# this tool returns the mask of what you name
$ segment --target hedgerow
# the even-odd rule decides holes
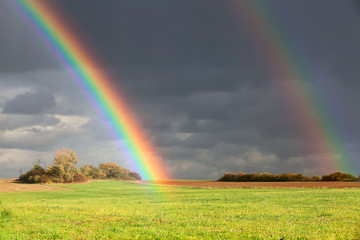
[[[86,182],[90,179],[106,179],[129,180],[141,180],[141,177],[138,173],[125,169],[114,163],[100,163],[98,168],[91,165],[85,165],[80,168],[76,168],[79,161],[76,154],[69,149],[62,149],[57,151],[52,165],[45,169],[39,165],[35,165],[31,170],[20,176],[19,180],[28,183],[63,183]]]
[[[313,177],[309,177],[302,174],[288,173],[281,174],[261,173],[248,173],[240,172],[238,173],[226,173],[217,181],[240,182],[293,182],[316,181],[359,181],[359,178],[357,178],[351,174],[344,173],[340,172],[336,172],[329,175],[325,175],[320,178],[320,176],[314,175]]]

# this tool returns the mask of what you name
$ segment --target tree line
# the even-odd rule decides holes
[[[71,150],[66,148],[56,151],[53,164],[46,169],[37,164],[30,170],[20,176],[19,180],[23,182],[32,183],[63,183],[86,182],[90,179],[106,179],[129,180],[141,180],[141,176],[137,173],[124,168],[114,163],[102,163],[97,167],[90,165],[84,165],[79,168],[77,166],[79,160],[76,154]]]
[[[322,177],[315,175],[313,177],[309,177],[302,174],[288,173],[281,174],[261,173],[248,173],[240,172],[238,173],[226,173],[217,181],[240,182],[290,182],[295,181],[299,182],[306,181],[360,181],[360,177],[358,178],[351,174],[340,172],[335,172],[328,175],[323,175]]]

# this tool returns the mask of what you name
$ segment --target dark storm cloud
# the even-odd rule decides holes
[[[315,1],[306,0],[302,1],[273,1],[279,4],[272,7],[282,21],[279,24],[285,34],[293,49],[289,49],[302,60],[301,67],[312,74],[318,74],[322,71],[330,71],[345,85],[349,85],[358,86],[358,77],[360,74],[360,70],[357,66],[360,61],[360,47],[358,43],[360,39],[359,1],[338,1],[334,0],[326,1]]]
[[[358,0],[353,0],[353,2],[358,9],[359,11],[359,16],[360,14],[360,1]]]
[[[215,179],[227,171],[266,171],[275,173],[288,172],[320,173],[313,172],[316,158],[306,151],[306,145],[294,120],[294,113],[281,89],[275,88],[274,81],[277,77],[270,74],[264,54],[246,29],[252,25],[246,22],[227,0],[174,0],[107,0],[80,0],[74,1],[50,0],[51,4],[56,8],[89,51],[100,64],[101,69],[110,75],[115,86],[133,110],[150,139],[158,149],[175,178]],[[0,74],[25,73],[19,80],[0,77],[9,86],[30,89],[46,88],[45,93],[29,92],[0,98],[4,113],[38,114],[29,116],[28,120],[15,120],[16,114],[4,114],[0,120],[2,133],[2,145],[10,148],[37,149],[49,142],[53,147],[57,142],[77,147],[98,146],[110,146],[112,138],[107,129],[109,123],[92,111],[93,107],[75,85],[68,74],[58,74],[53,70],[59,67],[51,53],[44,48],[42,41],[10,7],[0,8]],[[355,153],[360,145],[360,128],[356,126],[360,119],[357,103],[360,102],[359,87],[360,38],[359,1],[313,0],[289,1],[285,0],[257,1],[268,6],[265,10],[270,12],[269,24],[274,24],[278,30],[278,37],[285,39],[289,52],[296,60],[300,71],[309,77],[303,80],[320,90],[319,99],[333,111],[330,115],[342,116],[334,119],[351,130],[345,134],[351,142]],[[85,158],[93,156],[104,158],[111,150],[116,157],[116,147],[103,150],[99,149],[83,151]],[[70,121],[65,129],[61,129],[61,123],[74,116],[83,117],[90,120],[74,129],[69,126],[79,121],[76,117]],[[16,140],[24,127],[29,135],[23,142]],[[60,120],[49,115],[46,119],[39,120],[44,112],[63,116]],[[87,139],[79,142],[74,133],[81,135],[86,133]],[[14,132],[14,141],[9,141],[6,130]],[[36,142],[26,147],[26,140],[36,138]]]
[[[54,58],[51,53],[44,45],[43,39],[39,37],[26,19],[21,17],[14,7],[7,2],[11,1],[4,0],[0,0],[0,44],[0,72],[6,72],[17,73],[26,71],[30,71],[35,69],[54,68],[58,67],[58,63]]]
[[[23,94],[18,95],[14,98],[7,101],[5,103],[2,113],[9,114],[38,114],[50,109],[56,105],[55,99],[52,93],[45,91],[38,91],[36,92],[27,92]]]
[[[235,65],[234,60],[239,59],[236,46],[244,42],[234,30],[234,24],[228,12],[228,6],[220,1],[210,0],[193,1],[189,0],[179,1],[167,1],[163,0],[151,1],[142,0],[134,1],[122,1],[110,0],[105,4],[101,1],[74,1],[70,2],[56,1],[56,6],[61,9],[69,21],[74,24],[75,29],[82,33],[84,38],[90,46],[97,46],[94,50],[109,64],[131,64],[149,66],[165,66],[172,67],[206,65],[218,66]]]
[[[165,68],[155,68],[147,69],[139,66],[139,67],[126,68],[117,74],[123,77],[124,81],[119,83],[119,87],[124,87],[129,91],[133,91],[147,97],[153,97],[157,96],[162,97],[172,97],[188,95],[195,92],[205,92],[220,91],[229,92],[236,91],[244,76],[237,69],[209,67],[194,67],[169,69]]]

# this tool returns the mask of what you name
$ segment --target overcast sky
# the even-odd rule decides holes
[[[71,28],[112,77],[114,83],[122,92],[165,163],[167,171],[176,179],[216,179],[226,172],[301,172],[309,175],[325,173],[317,167],[318,159],[305,147],[306,143],[292,118],[287,102],[274,83],[274,78],[262,58],[245,24],[241,22],[241,11],[236,11],[228,0],[76,0],[48,0],[68,22]],[[19,170],[28,171],[34,161],[40,159],[49,165],[53,158],[55,150],[64,147],[70,148],[77,153],[81,164],[98,164],[102,162],[114,162],[126,168],[131,168],[130,159],[125,159],[117,139],[113,139],[104,120],[94,110],[82,90],[78,88],[68,71],[45,46],[42,40],[22,17],[9,5],[7,0],[0,1],[0,177],[18,177]],[[343,142],[353,159],[353,173],[360,174],[360,160],[354,160],[360,153],[360,93],[360,6],[359,1],[345,0],[267,0],[269,9],[295,53],[299,53],[307,62],[306,66],[311,74],[310,80],[320,88],[323,101],[337,117],[336,122],[341,132]]]

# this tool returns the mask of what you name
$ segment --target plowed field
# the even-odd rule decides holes
[[[171,180],[151,181],[147,180],[145,181],[138,181],[138,183],[145,184],[153,185],[174,186],[180,186],[198,188],[360,188],[360,182],[228,182],[208,181],[186,180]],[[36,191],[50,191],[65,190],[69,190],[69,188],[53,186],[49,185],[37,184],[27,184],[19,183],[15,181],[17,179],[0,179],[0,192],[13,192]]]
[[[35,191],[48,191],[65,190],[69,190],[69,188],[59,187],[46,185],[40,184],[29,184],[19,183],[15,181],[17,179],[0,179],[0,192],[16,192]]]
[[[150,184],[172,186],[181,186],[199,188],[360,188],[360,182],[321,182],[323,181],[315,182],[228,182],[206,181],[182,180],[163,180],[159,181],[141,181],[141,183],[146,184]]]

